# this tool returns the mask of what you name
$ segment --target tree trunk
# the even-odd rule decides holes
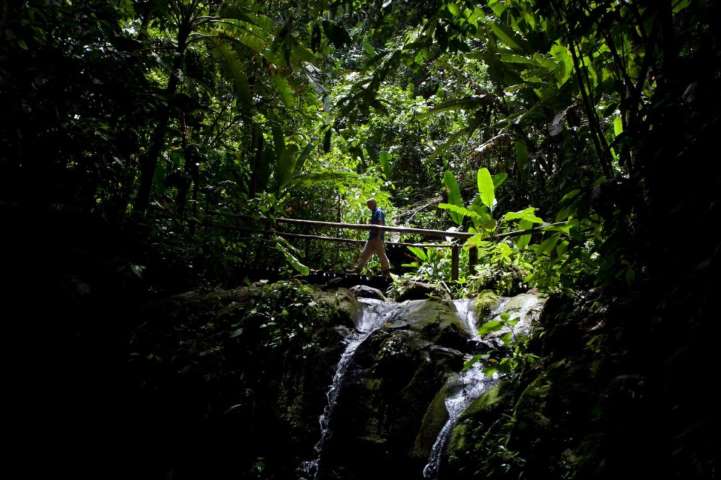
[[[178,32],[176,54],[167,87],[164,95],[166,103],[161,111],[159,120],[152,137],[150,147],[146,154],[142,157],[140,183],[135,203],[135,213],[144,216],[149,203],[153,180],[159,155],[164,146],[171,111],[171,107],[179,82],[179,72],[182,66],[184,54],[187,47],[187,42],[190,32],[190,22],[186,21],[181,25]]]

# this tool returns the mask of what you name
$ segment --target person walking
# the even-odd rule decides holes
[[[384,232],[380,229],[373,228],[369,232],[368,239],[353,269],[354,272],[359,273],[363,268],[374,253],[378,256],[384,277],[388,278],[390,274],[390,262],[385,252],[384,243]],[[385,216],[383,211],[378,207],[375,199],[371,198],[366,203],[371,213],[370,223],[374,225],[385,225]]]

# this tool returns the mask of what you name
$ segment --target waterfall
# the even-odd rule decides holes
[[[326,394],[327,402],[319,419],[320,429],[320,438],[314,448],[316,455],[314,459],[303,463],[301,471],[305,478],[316,480],[319,474],[323,450],[330,433],[329,426],[346,373],[354,354],[358,348],[372,333],[383,325],[388,316],[394,309],[394,305],[373,299],[360,298],[358,300],[362,307],[361,314],[356,326],[356,331],[351,334],[344,340],[346,345],[338,363],[330,386]]]
[[[439,433],[432,447],[428,461],[423,470],[423,479],[432,480],[437,479],[442,457],[453,427],[465,409],[485,391],[499,379],[497,372],[488,378],[484,373],[484,369],[480,362],[475,362],[467,369],[463,371],[445,400],[445,406],[448,413],[448,419]],[[498,305],[489,315],[488,320],[499,318],[505,311],[513,312],[519,318],[519,322],[511,329],[514,335],[528,332],[531,322],[540,313],[538,308],[544,301],[532,294],[523,294],[512,298],[501,298]],[[477,319],[474,310],[474,301],[470,299],[463,299],[453,301],[460,319],[471,334],[474,340],[481,340],[478,331]]]

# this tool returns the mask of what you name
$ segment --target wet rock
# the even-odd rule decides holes
[[[357,298],[369,298],[384,301],[386,301],[386,297],[381,290],[365,285],[355,285],[349,289],[351,293]]]
[[[355,326],[361,314],[361,307],[357,300],[355,295],[352,294],[350,290],[343,288],[329,290],[323,290],[317,289],[313,290],[312,294],[316,302],[329,308],[331,312],[330,320],[334,323],[351,327]]]
[[[511,332],[514,336],[527,335],[532,327],[533,320],[538,318],[545,304],[545,298],[530,292],[517,295],[510,298],[505,298],[501,301],[503,306],[503,312],[511,322],[494,331],[485,334],[482,340],[497,347],[501,346],[505,343],[500,338]]]
[[[438,392],[429,405],[423,417],[419,431],[416,437],[411,456],[419,462],[424,462],[428,459],[435,441],[439,433],[450,416],[445,406],[445,400],[448,395],[448,388],[444,385]]]
[[[319,435],[318,419],[326,398],[326,391],[343,348],[343,341],[354,328],[361,307],[348,290],[321,291],[296,282],[279,282],[232,290],[193,291],[151,303],[139,315],[138,326],[132,333],[130,345],[129,374],[132,386],[129,404],[133,420],[132,428],[137,431],[135,463],[127,467],[139,477],[148,472],[140,468],[146,463],[163,472],[172,471],[183,478],[248,478],[261,461],[268,478],[294,478],[296,465],[313,454],[312,448]]]
[[[408,300],[415,300],[431,298],[450,300],[450,294],[441,286],[434,284],[416,281],[411,281],[397,287],[396,301],[401,302]]]
[[[481,319],[487,317],[498,304],[499,298],[497,294],[491,290],[483,290],[474,298],[474,310],[477,318]]]
[[[449,377],[462,368],[464,356],[454,345],[465,345],[466,336],[450,302],[420,300],[406,302],[395,309],[385,326],[377,330],[358,348],[346,375],[331,424],[332,434],[326,446],[320,478],[351,480],[373,478],[420,478],[423,466],[435,438],[445,422],[443,400],[439,393]]]
[[[433,300],[411,300],[401,304],[383,328],[390,329],[410,329],[420,333],[430,342],[462,350],[468,347],[468,336],[465,326],[459,318],[452,302]]]

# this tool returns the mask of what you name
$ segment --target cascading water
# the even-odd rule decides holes
[[[319,419],[320,429],[320,438],[314,448],[316,455],[315,459],[304,462],[301,468],[304,478],[316,480],[319,474],[323,450],[330,433],[329,424],[333,414],[344,378],[354,354],[358,348],[372,333],[383,325],[395,306],[378,300],[361,298],[359,302],[362,308],[360,318],[357,323],[355,332],[348,336],[345,340],[346,346],[337,365],[331,384],[326,394],[328,401]]]
[[[462,372],[455,386],[445,401],[445,406],[448,413],[448,419],[439,433],[432,447],[428,462],[423,470],[423,477],[428,480],[437,479],[442,457],[453,427],[460,416],[472,402],[478,398],[487,388],[495,383],[499,377],[496,373],[489,377],[485,375],[483,367],[479,362],[475,362],[471,367]],[[540,313],[538,306],[542,305],[543,301],[534,295],[524,294],[513,298],[502,298],[497,306],[489,316],[489,320],[497,319],[505,312],[510,310],[520,319],[512,329],[513,334],[525,333],[529,330],[531,321]],[[473,300],[464,299],[453,301],[459,317],[471,334],[474,340],[479,341],[477,321],[473,306]]]

